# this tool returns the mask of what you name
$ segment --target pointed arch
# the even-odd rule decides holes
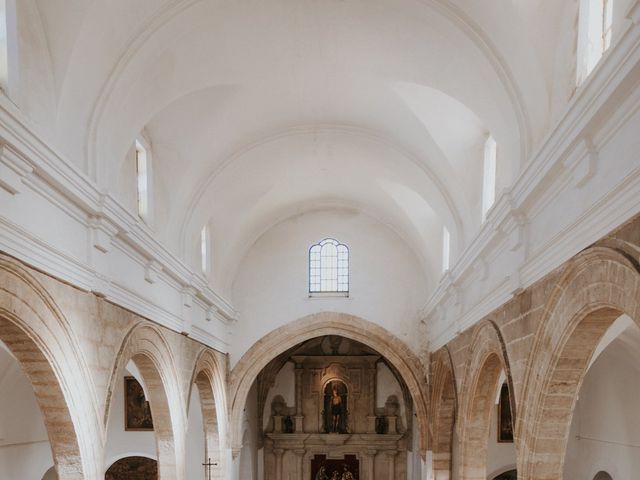
[[[180,391],[173,353],[159,329],[146,322],[139,322],[132,327],[125,337],[112,370],[109,391],[104,418],[105,426],[107,424],[116,383],[123,373],[128,361],[133,361],[140,373],[145,387],[145,393],[149,402],[153,418],[158,464],[159,478],[171,480],[184,477],[185,466],[186,409]]]
[[[596,246],[584,251],[568,262],[545,306],[543,316],[535,336],[535,342],[529,357],[521,404],[526,407],[516,425],[516,430],[520,432],[523,455],[519,458],[518,471],[521,478],[526,480],[562,478],[569,431],[578,394],[594,351],[608,328],[620,315],[626,314],[640,325],[640,270],[636,260],[623,252],[606,247]]]
[[[487,476],[487,455],[492,408],[498,390],[501,373],[505,373],[509,388],[513,393],[513,384],[508,359],[504,342],[497,326],[492,321],[483,321],[475,328],[469,350],[469,354],[465,372],[464,382],[461,390],[464,394],[461,403],[458,434],[461,440],[460,463],[460,478],[467,480],[485,480]],[[516,405],[512,394],[511,398],[512,416],[516,418]]]
[[[193,372],[191,386],[196,385],[200,400],[204,425],[205,441],[205,456],[218,465],[213,472],[213,479],[223,479],[227,467],[224,453],[227,447],[227,405],[226,382],[226,366],[214,351],[203,349],[197,359]]]
[[[0,339],[11,351],[33,387],[36,399],[42,413],[52,451],[56,471],[60,480],[99,479],[102,472],[97,468],[101,458],[101,446],[94,440],[102,437],[97,413],[94,407],[97,403],[93,386],[85,361],[77,347],[79,343],[73,334],[71,328],[62,312],[42,284],[19,263],[0,255]]]
[[[452,462],[453,436],[458,408],[458,396],[456,387],[455,374],[450,354],[448,347],[444,347],[433,354],[432,361],[431,402],[432,441],[434,480],[448,480],[452,478]]]

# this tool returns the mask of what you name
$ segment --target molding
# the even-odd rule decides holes
[[[0,147],[0,186],[13,195],[21,192],[23,187],[22,180],[28,175],[34,171],[31,165],[24,159],[12,148],[8,145],[4,144]]]
[[[0,95],[0,188],[12,196],[30,191],[67,215],[86,229],[89,246],[88,256],[80,258],[67,251],[63,251],[3,215],[1,207],[12,208],[8,202],[0,206],[0,249],[32,266],[72,284],[83,290],[92,292],[145,317],[180,332],[184,330],[183,320],[157,305],[158,300],[145,299],[141,295],[122,285],[109,274],[109,255],[115,247],[143,266],[145,281],[153,285],[164,275],[173,281],[165,283],[171,288],[189,291],[192,298],[197,297],[204,306],[203,310],[217,312],[210,318],[220,319],[223,327],[237,318],[237,313],[231,304],[211,288],[203,277],[194,273],[186,264],[154,238],[154,232],[121,204],[108,192],[103,192],[73,165],[53,151],[34,131],[22,114],[6,97]],[[228,350],[226,342],[209,333],[201,333],[200,338],[206,340],[207,344],[224,352]]]
[[[633,22],[622,32],[618,42],[576,91],[564,115],[524,168],[511,189],[504,192],[490,210],[480,230],[436,288],[421,311],[431,335],[430,349],[435,350],[450,341],[458,331],[468,328],[581,250],[605,235],[640,211],[640,167],[634,169],[563,230],[537,247],[534,252],[529,252],[528,235],[529,219],[553,202],[568,187],[580,190],[600,174],[600,148],[617,133],[640,107],[639,96],[633,92],[633,74],[640,62],[640,0],[636,0],[627,15]],[[453,291],[464,291],[463,285],[471,279],[480,279],[489,290],[476,304],[460,301],[469,308],[458,317],[447,301]],[[513,261],[507,274],[491,288],[485,280],[491,277],[491,257],[495,258],[507,254]],[[593,123],[605,123],[596,133]],[[596,134],[602,132],[609,138],[596,138]]]

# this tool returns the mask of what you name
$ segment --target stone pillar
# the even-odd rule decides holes
[[[283,460],[284,449],[280,448],[274,448],[273,452],[275,456],[275,480],[283,480],[282,476],[283,470],[282,460]]]
[[[283,416],[279,415],[275,415],[273,416],[274,426],[274,433],[282,433]]]
[[[385,451],[386,456],[387,454],[388,464],[388,480],[395,480],[395,460],[397,453],[396,451]]]
[[[389,415],[391,416],[387,416],[388,432],[388,434],[396,434],[397,432],[397,421],[398,417],[394,415]]]
[[[376,433],[375,429],[376,417],[375,413],[376,401],[376,382],[377,370],[375,364],[367,370],[368,375],[369,395],[369,400],[367,422],[367,433]]]
[[[363,460],[364,480],[375,480],[375,456],[378,450],[372,449],[368,449],[363,452]]]
[[[302,364],[296,363],[295,368],[295,403],[296,407],[295,424],[295,433],[304,433],[303,418],[304,420],[302,403],[303,401],[303,372],[304,372]]]
[[[293,451],[296,456],[296,478],[299,479],[303,479],[303,462],[306,451],[305,449],[297,449]]]

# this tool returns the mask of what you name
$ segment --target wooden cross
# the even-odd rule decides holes
[[[207,480],[211,480],[211,468],[218,465],[218,463],[212,463],[210,458],[209,457],[207,463],[205,463],[201,464],[205,467],[205,472],[207,476]]]

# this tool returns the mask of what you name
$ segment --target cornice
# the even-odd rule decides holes
[[[191,288],[197,297],[227,323],[236,319],[237,313],[230,303],[210,287],[202,276],[196,274],[180,259],[161,244],[154,236],[154,232],[130,212],[108,192],[100,191],[96,185],[73,165],[55,151],[36,133],[31,125],[7,98],[0,94],[0,187],[13,196],[19,195],[27,186],[64,211],[89,230],[92,244],[99,252],[107,252],[113,240],[117,238],[133,253],[143,257],[150,268],[146,270],[145,277],[148,281],[161,272],[171,277],[184,288]],[[74,257],[61,251],[6,218],[0,217],[1,242],[12,252],[29,263],[66,280],[83,289],[115,296],[109,299],[131,309],[144,303],[132,292],[125,292],[123,287],[116,289],[108,278],[86,260]],[[151,318],[152,307],[147,303],[142,314]],[[175,321],[165,314],[157,312],[171,324]]]
[[[629,76],[640,62],[640,0],[636,0],[626,15],[631,20],[614,48],[604,56],[600,63],[574,95],[564,115],[523,170],[510,190],[503,192],[489,212],[482,227],[431,295],[421,312],[433,337],[429,339],[432,350],[440,347],[453,338],[458,330],[469,327],[506,302],[514,295],[541,278],[586,246],[605,235],[640,210],[640,167],[631,172],[569,226],[537,248],[535,252],[529,252],[527,226],[530,218],[555,199],[565,188],[582,189],[598,172],[599,152],[593,123],[606,111],[614,121],[620,109],[624,119],[614,122],[604,136],[610,137],[623,127],[624,123],[638,107],[629,108],[619,98],[620,89],[630,88]],[[466,305],[468,309],[456,316],[456,309],[451,310],[448,300],[473,273],[484,281],[487,277],[488,258],[508,252],[517,252],[516,259],[510,270],[481,301],[473,305]],[[637,94],[625,95],[629,102],[638,103]],[[456,317],[443,324],[445,312]],[[545,181],[548,185],[543,189],[539,188]]]

